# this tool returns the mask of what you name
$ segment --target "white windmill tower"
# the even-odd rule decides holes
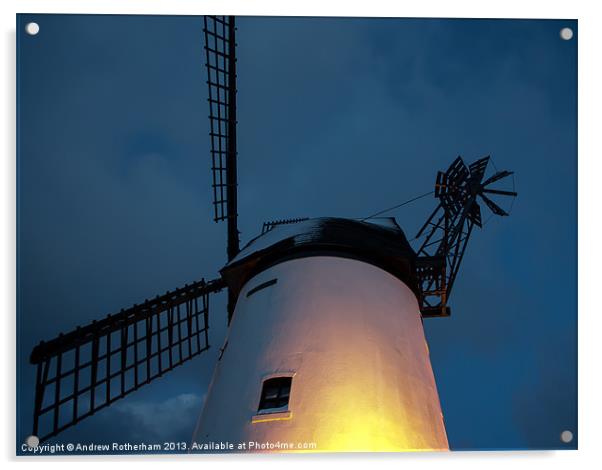
[[[418,298],[410,286],[415,286],[413,263],[415,256],[400,229],[392,219],[373,219],[369,222],[332,218],[318,218],[287,225],[280,224],[252,241],[221,272],[233,288],[237,299],[223,352],[217,365],[194,440],[198,442],[214,441],[247,442],[259,450],[278,450],[278,445],[292,446],[292,450],[309,449],[314,442],[318,451],[342,451],[443,450],[449,447],[422,324]]]
[[[33,412],[33,434],[44,441],[160,377],[208,349],[209,296],[226,288],[228,292],[228,331],[193,439],[194,443],[252,443],[251,451],[349,451],[448,450],[446,432],[422,324],[424,317],[449,316],[448,298],[474,224],[481,227],[480,198],[495,215],[509,215],[487,196],[516,196],[516,192],[488,188],[491,184],[512,174],[502,170],[485,179],[489,156],[476,161],[467,167],[459,156],[445,172],[438,172],[434,193],[439,203],[418,234],[423,244],[414,252],[394,218],[371,218],[360,220],[336,218],[299,219],[265,223],[261,234],[240,250],[237,223],[235,17],[205,17],[205,45],[208,77],[215,221],[228,221],[227,262],[218,279],[192,283],[40,344],[32,350],[30,361],[37,366],[36,388]]]

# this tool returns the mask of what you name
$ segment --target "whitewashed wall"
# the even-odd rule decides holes
[[[364,262],[337,257],[319,256],[283,262],[261,273],[247,283],[241,292],[230,327],[227,347],[215,371],[204,408],[193,440],[200,443],[207,442],[315,442],[317,451],[349,451],[446,450],[448,445],[435,382],[416,298],[407,286],[389,273]],[[288,414],[275,415],[279,420],[255,422],[263,379],[280,375],[293,375]],[[246,298],[248,290],[275,277],[278,282]]]

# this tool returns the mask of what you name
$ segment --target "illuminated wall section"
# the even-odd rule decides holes
[[[216,368],[194,438],[196,442],[316,443],[315,451],[370,451],[447,450],[448,444],[438,396],[416,298],[404,283],[387,272],[365,262],[331,256],[317,256],[296,259],[280,263],[260,273],[245,284],[240,293],[223,355]],[[292,377],[288,408],[269,413],[258,413],[263,381],[274,377]]]

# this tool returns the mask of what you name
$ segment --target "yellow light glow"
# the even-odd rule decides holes
[[[382,390],[376,391],[367,389],[360,375],[352,381],[335,389],[331,396],[336,398],[323,407],[328,410],[329,420],[320,422],[315,438],[319,451],[358,452],[385,452],[443,450],[447,449],[433,449],[428,445],[434,441],[428,434],[433,431],[430,423],[421,421],[421,415],[408,409],[403,421],[391,414],[383,413],[382,407],[375,407],[375,402],[393,404],[399,402],[396,390]]]
[[[320,408],[325,412],[314,414],[311,421],[304,420],[303,428],[312,430],[311,438],[299,429],[295,434],[298,440],[316,442],[316,449],[286,450],[284,452],[304,453],[315,452],[390,452],[413,451],[448,451],[447,440],[443,430],[443,437],[439,434],[443,428],[435,429],[430,419],[425,419],[424,409],[416,412],[406,407],[399,407],[399,395],[395,389],[369,390],[359,373],[356,377],[350,377],[346,384],[333,387],[328,395],[320,397]],[[386,405],[391,409],[391,413],[382,413]],[[445,446],[433,447],[438,443],[445,443]],[[408,387],[412,387],[412,381],[408,380]],[[276,449],[267,452],[283,452]],[[442,416],[437,413],[441,420]]]
[[[290,420],[292,417],[292,411],[284,411],[286,412],[269,413],[256,415],[252,417],[252,423],[258,423],[275,421]]]

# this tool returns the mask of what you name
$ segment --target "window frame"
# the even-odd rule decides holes
[[[266,414],[274,412],[288,411],[290,403],[290,395],[292,387],[292,376],[278,376],[265,379],[262,384],[259,404],[257,410],[257,414]],[[275,395],[268,397],[267,393],[275,391]],[[278,404],[284,401],[286,403]]]
[[[252,423],[257,423],[273,421],[288,420],[292,418],[292,411],[291,406],[293,395],[293,379],[296,374],[296,371],[283,371],[264,375],[261,379],[256,401],[256,405],[254,414],[251,419]],[[290,379],[290,384],[288,400],[286,408],[281,410],[272,408],[267,408],[261,409],[264,388],[264,384],[270,380],[279,378],[283,379],[288,378]]]

